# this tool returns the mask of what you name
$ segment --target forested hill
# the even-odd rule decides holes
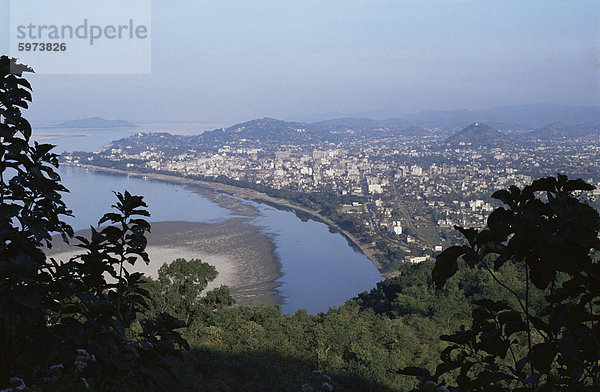
[[[431,277],[433,263],[424,263],[417,265],[403,265],[400,276],[383,281],[369,293],[365,292],[341,306],[313,317],[302,310],[293,315],[282,315],[278,306],[265,306],[204,309],[196,310],[184,335],[193,348],[187,356],[185,364],[177,369],[186,390],[218,391],[207,386],[234,391],[301,390],[301,385],[308,384],[316,388],[327,382],[335,387],[335,391],[379,392],[408,391],[417,385],[416,379],[398,374],[399,369],[409,366],[421,366],[434,369],[446,344],[438,339],[440,335],[447,334],[469,323],[473,307],[469,302],[486,297],[514,301],[507,292],[482,270],[462,270],[444,290],[436,290]],[[526,273],[512,265],[499,275],[499,279],[508,280]],[[540,308],[539,297],[531,298],[531,307]],[[181,303],[173,307],[181,310],[194,307]],[[523,281],[517,290],[525,290]],[[152,300],[161,303],[164,297]],[[166,292],[156,289],[150,292]],[[314,370],[325,372],[324,376]]]
[[[556,122],[533,131],[524,135],[525,137],[533,140],[538,139],[546,140],[557,139],[567,139],[595,135],[600,138],[600,123],[585,125],[579,125],[575,126],[559,122]]]
[[[454,134],[445,141],[450,145],[467,144],[475,146],[492,145],[497,145],[499,146],[503,143],[508,142],[509,138],[502,133],[486,124],[478,123],[474,123]]]
[[[198,137],[199,142],[214,144],[245,140],[259,140],[265,142],[274,142],[281,143],[285,142],[296,143],[304,143],[309,141],[316,136],[307,132],[305,124],[284,121],[270,118],[262,118],[234,125],[226,129],[217,129],[204,133]]]
[[[324,142],[337,143],[346,141],[369,140],[387,138],[394,140],[409,137],[417,138],[432,135],[436,135],[446,141],[439,146],[463,143],[477,146],[482,145],[501,145],[508,142],[519,143],[523,141],[539,139],[554,139],[575,138],[583,135],[600,134],[599,125],[570,125],[562,123],[552,124],[542,128],[522,133],[518,136],[508,135],[482,123],[474,123],[453,134],[447,130],[426,128],[421,126],[403,127],[393,121],[383,122],[366,119],[340,119],[308,124],[290,122],[269,118],[262,118],[234,125],[228,128],[221,128],[191,136],[172,135],[168,133],[139,133],[130,137],[113,142],[111,148],[128,148],[132,152],[141,151],[149,147],[158,148],[165,153],[184,152],[190,148],[198,151],[213,150],[229,145],[237,145],[245,147],[263,147],[270,144],[284,146],[289,145],[306,146]]]
[[[218,129],[204,133],[198,137],[198,142],[214,144],[244,141],[250,141],[270,142],[282,144],[290,143],[297,144],[307,144],[324,141],[337,142],[358,137],[371,138],[394,135],[415,135],[436,132],[444,132],[439,130],[435,131],[421,127],[403,127],[392,122],[378,121],[369,119],[349,118],[338,119],[314,123],[306,123],[290,122],[269,118],[262,118],[231,126],[225,129]]]

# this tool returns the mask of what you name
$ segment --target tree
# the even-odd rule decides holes
[[[391,312],[393,316],[397,317],[408,314],[419,314],[423,315],[427,314],[427,306],[423,303],[414,297],[398,293],[395,298],[391,303]]]
[[[150,294],[151,313],[157,314],[163,312],[167,312],[186,321],[187,326],[201,313],[207,310],[212,311],[219,307],[232,305],[234,301],[227,286],[222,286],[213,290],[208,291],[204,297],[200,296],[208,284],[218,276],[217,270],[212,266],[197,259],[187,260],[179,258],[170,263],[162,265],[158,272],[158,281],[147,277],[143,286]]]
[[[31,126],[21,115],[21,108],[27,108],[31,98],[31,84],[21,76],[26,72],[32,72],[31,68],[17,63],[3,55],[0,59],[0,258],[1,265],[0,296],[0,386],[8,385],[10,377],[20,373],[19,365],[25,362],[29,353],[21,349],[30,344],[34,346],[42,343],[45,338],[44,334],[35,331],[44,331],[46,313],[42,310],[52,306],[56,309],[56,303],[49,291],[52,275],[41,247],[45,244],[51,246],[51,233],[58,233],[66,237],[73,235],[72,229],[60,220],[60,215],[70,215],[59,193],[67,190],[58,182],[58,174],[53,170],[59,164],[57,155],[50,153],[52,145],[35,143],[30,146]]]
[[[597,211],[575,195],[595,188],[580,179],[572,180],[560,175],[539,179],[521,190],[513,186],[508,189],[495,192],[492,197],[501,201],[507,206],[498,208],[488,217],[486,229],[480,230],[456,227],[468,241],[468,245],[450,247],[438,256],[432,277],[438,288],[443,287],[462,265],[483,270],[512,297],[513,301],[486,298],[475,300],[470,330],[464,326],[456,333],[440,337],[450,345],[441,353],[442,362],[432,376],[426,369],[406,368],[402,372],[420,377],[422,390],[440,390],[450,378],[452,385],[446,389],[458,391],[559,390],[600,391],[600,259],[597,252],[600,248],[600,217]],[[520,293],[498,277],[498,271],[510,265],[518,266],[526,285],[524,292]],[[532,296],[543,297],[543,307],[532,306]]]
[[[52,247],[52,234],[60,234],[66,242],[73,236],[73,230],[60,217],[71,215],[60,195],[68,190],[61,184],[57,171],[59,157],[51,152],[53,145],[30,143],[31,127],[20,111],[31,101],[31,86],[22,74],[34,70],[2,55],[0,61],[0,389],[6,390],[16,383],[37,390],[163,390],[161,369],[168,370],[170,361],[178,348],[188,346],[176,330],[184,324],[166,313],[144,319],[139,317],[146,307],[147,294],[140,286],[142,274],[128,272],[126,265],[148,260],[145,235],[151,227],[142,217],[149,215],[142,197],[125,193],[117,193],[116,212],[105,214],[98,224],[111,223],[100,230],[92,229],[91,239],[76,237],[85,252],[65,262],[46,257],[43,246]],[[128,329],[136,319],[140,329],[134,338],[127,337]]]

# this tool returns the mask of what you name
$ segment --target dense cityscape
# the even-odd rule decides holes
[[[535,178],[563,173],[572,178],[580,177],[591,184],[600,185],[600,144],[596,128],[556,124],[536,130],[508,130],[501,132],[483,124],[475,123],[460,131],[419,128],[395,130],[348,120],[323,124],[316,131],[314,126],[271,119],[262,119],[194,136],[176,136],[165,133],[142,133],[114,142],[101,152],[67,154],[62,158],[69,164],[111,167],[141,173],[161,173],[226,183],[259,190],[286,199],[319,212],[359,239],[360,243],[371,250],[386,272],[393,271],[400,262],[423,262],[460,238],[453,226],[483,227],[490,212],[501,204],[490,197],[494,191],[512,186],[523,187]],[[589,200],[594,204],[600,192],[597,188]],[[298,195],[322,195],[308,200]]]

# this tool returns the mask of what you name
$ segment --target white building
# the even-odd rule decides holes
[[[381,184],[370,184],[369,183],[368,188],[369,193],[374,194],[379,194],[383,193],[383,188]]]
[[[423,168],[417,165],[413,165],[412,167],[411,165],[411,174],[417,176],[421,176],[423,173]]]
[[[408,257],[407,260],[410,263],[419,263],[427,261],[427,256],[411,256],[413,257]]]
[[[401,235],[403,231],[402,229],[401,222],[399,221],[393,221],[391,226],[390,227],[390,232],[397,235]]]
[[[307,175],[312,175],[313,173],[313,169],[305,166],[300,169],[300,174]]]

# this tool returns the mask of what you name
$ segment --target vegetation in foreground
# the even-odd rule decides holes
[[[459,331],[441,336],[449,345],[441,354],[442,363],[437,366],[434,375],[424,368],[408,367],[402,372],[420,377],[422,389],[441,388],[454,391],[506,391],[555,390],[594,391],[600,390],[600,247],[600,214],[573,194],[595,189],[580,179],[572,181],[560,174],[556,177],[540,178],[522,189],[515,187],[495,192],[493,196],[506,204],[490,214],[486,228],[480,230],[457,227],[467,240],[468,245],[450,247],[438,256],[431,275],[437,287],[443,287],[463,265],[483,272],[501,286],[509,298],[505,300],[496,296],[486,296],[473,302],[471,328],[461,326]],[[520,287],[501,273],[509,267],[522,271],[517,277],[526,287]]]
[[[4,56],[0,58],[0,199],[0,227],[2,243],[0,250],[0,387],[3,391],[162,390],[227,391],[338,390],[345,391],[460,390],[598,390],[600,264],[591,249],[598,249],[599,214],[572,194],[591,187],[579,180],[569,182],[564,176],[539,180],[523,190],[512,188],[493,195],[508,205],[493,212],[484,231],[459,228],[470,244],[448,248],[434,264],[402,265],[400,276],[380,282],[377,287],[324,314],[310,315],[301,310],[293,315],[282,315],[278,306],[231,307],[233,301],[226,286],[204,293],[205,285],[217,275],[214,268],[198,260],[178,260],[160,269],[158,281],[128,272],[127,265],[147,261],[145,233],[150,230],[143,198],[119,192],[113,211],[103,216],[90,238],[75,238],[83,253],[66,262],[48,259],[43,250],[55,232],[72,239],[73,231],[60,218],[70,213],[60,196],[65,190],[55,170],[59,163],[50,145],[30,144],[31,128],[20,112],[31,99],[31,86],[21,75],[32,70]]]

